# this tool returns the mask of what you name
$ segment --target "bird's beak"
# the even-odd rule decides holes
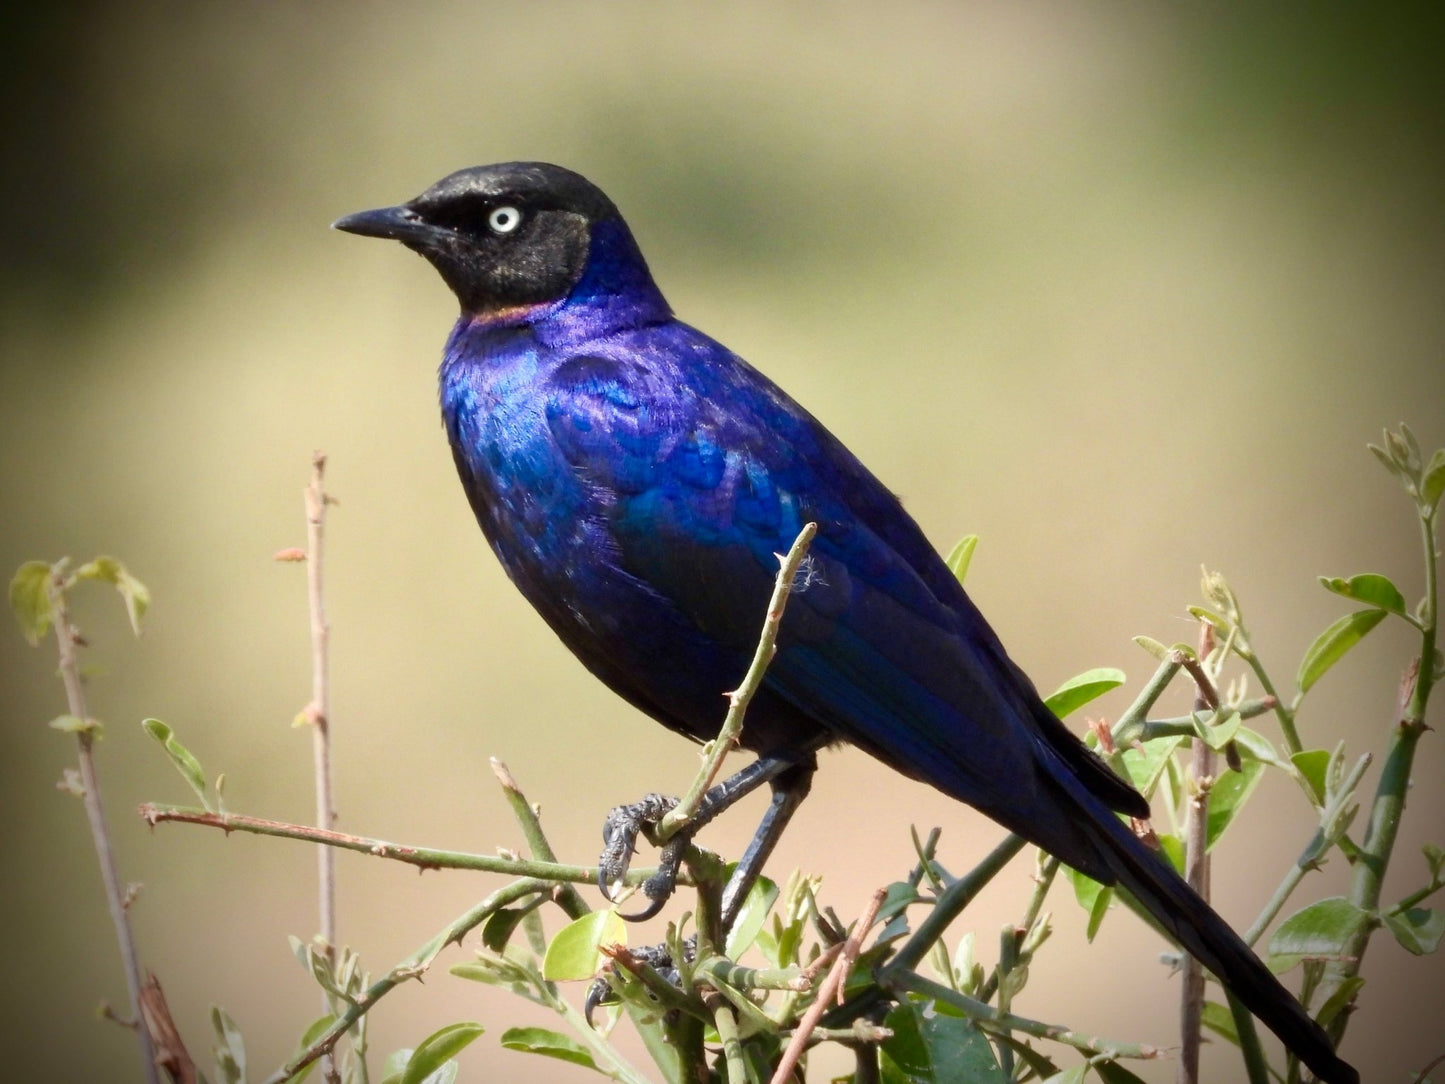
[[[407,244],[434,245],[441,237],[448,236],[450,232],[423,220],[415,211],[404,205],[357,212],[339,219],[332,224],[333,228],[359,235],[400,241]]]

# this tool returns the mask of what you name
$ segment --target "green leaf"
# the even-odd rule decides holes
[[[484,1032],[480,1024],[469,1022],[459,1022],[441,1028],[425,1039],[415,1048],[401,1077],[401,1084],[424,1084],[452,1058]]]
[[[1190,605],[1186,609],[1194,618],[1210,625],[1223,638],[1228,638],[1230,632],[1233,627],[1227,618],[1205,607],[1197,605]]]
[[[499,953],[503,951],[515,930],[528,913],[537,905],[535,901],[530,907],[500,908],[487,919],[482,930],[482,941],[487,948]]]
[[[197,758],[176,739],[171,728],[158,719],[148,718],[142,724],[144,728],[164,749],[178,771],[191,787],[207,810],[214,810],[209,798],[205,774]]]
[[[964,536],[953,548],[946,559],[946,565],[952,571],[959,583],[963,584],[973,555],[978,542],[978,537],[975,533]]]
[[[1355,996],[1365,983],[1365,979],[1359,976],[1353,976],[1344,980],[1340,984],[1321,1006],[1316,1014],[1316,1020],[1323,1027],[1328,1027],[1341,1011],[1353,1003]]]
[[[598,1066],[587,1048],[569,1037],[542,1027],[512,1027],[501,1036],[500,1044],[503,1048],[522,1051],[559,1059],[597,1070]]]
[[[38,645],[39,641],[52,627],[53,614],[49,592],[53,566],[41,561],[30,561],[21,565],[10,582],[9,589],[10,604],[26,640],[32,645]]]
[[[1088,1063],[1073,1066],[1057,1073],[1043,1081],[1042,1084],[1083,1084],[1089,1068]]]
[[[765,877],[759,876],[750,889],[726,938],[725,955],[735,960],[754,943],[779,895],[779,888],[776,883]],[[735,867],[729,866],[729,877]]]
[[[336,1021],[335,1016],[329,1014],[321,1017],[312,1022],[304,1032],[298,1043],[296,1051],[298,1055],[311,1047]],[[320,1059],[313,1061],[297,1073],[293,1080],[298,1081],[304,1080],[315,1068]]]
[[[939,1011],[925,1010],[924,1004],[908,1001],[894,1008],[884,1020],[884,1026],[894,1034],[880,1045],[897,1074],[895,1079],[912,1084],[1006,1084],[1006,1078],[986,1037],[977,1027],[968,1020]]]
[[[1383,920],[1401,946],[1414,955],[1426,955],[1436,951],[1445,932],[1445,910],[1414,907],[1399,913],[1387,913],[1383,915]]]
[[[1431,874],[1432,882],[1438,881],[1441,877],[1442,869],[1445,869],[1445,850],[1432,843],[1425,843],[1421,848]]]
[[[1268,964],[1277,974],[1287,971],[1306,958],[1330,958],[1344,955],[1351,941],[1358,932],[1372,921],[1372,916],[1343,897],[1331,897],[1316,902],[1293,914],[1276,930],[1269,943]]]
[[[246,1057],[244,1043],[240,1029],[221,1006],[211,1006],[211,1023],[218,1042],[214,1050],[217,1066],[217,1074],[224,1084],[244,1084],[246,1073]]]
[[[1087,939],[1092,943],[1112,903],[1114,895],[1112,887],[1106,886],[1071,867],[1064,866],[1066,873],[1072,883],[1076,900],[1089,915],[1087,927]]]
[[[1424,470],[1421,491],[1421,499],[1426,511],[1433,510],[1445,493],[1445,448],[1435,450]]]
[[[1207,849],[1213,847],[1238,814],[1264,774],[1264,765],[1255,759],[1242,763],[1241,770],[1224,772],[1216,780],[1209,797],[1207,825]]]
[[[1296,680],[1301,694],[1307,691],[1342,657],[1386,616],[1386,611],[1378,609],[1367,609],[1348,614],[1333,623],[1317,637],[1307,650],[1301,662]]]
[[[1326,795],[1327,772],[1331,759],[1331,752],[1321,749],[1313,749],[1293,754],[1290,759],[1313,798],[1314,803],[1317,807],[1324,803]]]
[[[1364,573],[1345,579],[1338,577],[1319,577],[1320,582],[1327,590],[1347,598],[1402,616],[1406,615],[1406,601],[1390,579],[1380,574]]]
[[[1151,797],[1174,752],[1185,739],[1181,735],[1156,739],[1145,743],[1142,751],[1133,747],[1124,749],[1121,755],[1125,771],[1135,788],[1146,797]]]
[[[112,584],[121,594],[133,632],[137,635],[141,633],[140,623],[150,604],[151,598],[148,588],[131,574],[117,559],[106,556],[100,556],[76,570],[77,578],[102,580]]]
[[[1204,1002],[1201,1021],[1203,1025],[1235,1046],[1239,1045],[1236,1022],[1231,1011],[1227,1006],[1211,1001]]]
[[[1105,1061],[1092,1064],[1092,1068],[1105,1084],[1146,1084],[1143,1080],[1116,1061]]]
[[[1168,660],[1170,649],[1158,641],[1150,637],[1142,635],[1134,636],[1132,641],[1160,661]]]
[[[1235,744],[1244,756],[1258,760],[1266,764],[1283,767],[1284,763],[1280,758],[1274,744],[1258,732],[1242,725],[1235,735]]]
[[[1078,708],[1124,683],[1127,678],[1123,672],[1114,668],[1097,668],[1086,671],[1067,680],[1044,701],[1055,715],[1062,719]]]
[[[1238,711],[1231,710],[1226,712],[1222,719],[1214,722],[1206,722],[1204,717],[1197,713],[1194,715],[1197,734],[1215,752],[1222,751],[1234,738],[1241,725],[1241,717]]]
[[[616,910],[611,908],[590,913],[570,923],[559,931],[549,944],[543,963],[543,976],[550,981],[591,979],[608,962],[599,950],[603,944],[626,944],[626,933],[623,921]]]

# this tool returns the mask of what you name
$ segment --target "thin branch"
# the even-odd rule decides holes
[[[1189,781],[1190,791],[1186,804],[1184,841],[1185,853],[1185,880],[1207,904],[1210,892],[1209,861],[1207,841],[1209,795],[1214,775],[1214,753],[1207,743],[1196,736],[1193,740]],[[1198,1084],[1206,978],[1202,965],[1193,955],[1185,954],[1183,958],[1180,1012],[1181,1051],[1176,1073],[1177,1084]],[[1186,656],[1181,661],[1196,683],[1195,711],[1218,710],[1219,700],[1212,681],[1199,662]],[[1207,658],[1213,646],[1212,625],[1200,621],[1199,658]]]
[[[1094,1036],[1087,1036],[1064,1027],[1010,1014],[998,1016],[992,1006],[911,971],[904,971],[890,977],[889,984],[892,989],[912,991],[956,1007],[981,1028],[997,1033],[1015,1031],[1065,1044],[1091,1055],[1103,1055],[1111,1060],[1125,1058],[1149,1060],[1161,1057],[1163,1050],[1147,1044],[1125,1043]]]
[[[878,911],[886,896],[886,889],[878,889],[874,893],[848,938],[841,953],[821,985],[814,1001],[809,1006],[793,1032],[771,1079],[771,1084],[784,1084],[791,1075],[808,1043],[809,1036],[833,1001],[841,995],[844,980],[855,962],[870,931]]]
[[[538,812],[527,799],[505,763],[493,756],[489,763],[502,788],[503,792],[519,823],[534,858],[542,862],[557,863],[556,855],[542,829]],[[570,884],[559,885],[556,901],[569,917],[575,920],[590,912],[590,908],[575,887]]]
[[[134,935],[129,921],[125,889],[122,884],[104,813],[99,780],[93,757],[94,729],[77,729],[79,769],[83,790],[82,797],[103,881],[109,911],[116,935],[129,997],[130,1015],[141,1024],[135,1028],[147,1084],[159,1084],[160,1078],[152,1036],[142,1017],[142,977]],[[62,575],[57,573],[52,575],[48,589],[59,656],[59,670],[71,715],[83,721],[89,718],[76,652],[79,634],[70,620]]]
[[[518,858],[514,856],[478,854],[396,844],[384,840],[239,814],[215,812],[197,808],[145,803],[138,807],[139,815],[153,826],[162,822],[177,822],[202,825],[223,830],[294,839],[367,854],[412,865],[422,869],[464,869],[572,883],[596,883],[597,868]],[[657,871],[655,867],[630,870],[624,879],[625,885],[640,884]],[[691,884],[691,877],[684,871],[679,873],[679,884]]]
[[[305,491],[307,530],[306,569],[312,664],[312,697],[303,714],[312,729],[317,827],[326,830],[334,829],[336,816],[332,794],[329,689],[329,625],[325,612],[323,585],[324,530],[327,506],[333,502],[322,487],[327,456],[317,450],[312,456],[312,477]],[[318,844],[319,929],[327,962],[334,965],[337,945],[335,894],[335,853],[331,847]],[[323,1062],[323,1074],[327,1080],[337,1084],[339,1076],[329,1054]],[[329,994],[323,993],[323,1007],[328,1011],[336,1011]]]
[[[695,814],[706,792],[718,775],[725,757],[737,743],[747,709],[763,680],[768,666],[776,652],[776,639],[788,598],[794,588],[817,528],[817,523],[807,523],[802,529],[786,555],[779,555],[780,566],[762,630],[752,661],[739,688],[727,694],[729,707],[718,736],[711,742],[693,784],[675,807],[660,820],[656,831],[657,841],[663,844],[688,823]]]

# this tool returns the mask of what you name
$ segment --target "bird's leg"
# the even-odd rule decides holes
[[[743,790],[726,791],[745,774],[741,772],[708,792],[697,812],[701,823],[710,820],[765,779],[772,785],[772,800],[761,822],[723,891],[719,933],[725,936],[735,922],[742,905],[790,819],[808,793],[815,766],[811,759],[805,763],[784,760],[778,772],[745,781]],[[701,824],[696,820],[665,846],[658,873],[644,884],[643,891],[660,907],[665,895],[660,900],[648,893],[648,886],[668,872],[667,894],[675,887],[676,869],[692,833]],[[634,958],[655,968],[662,976],[675,984],[678,980],[677,966],[665,944],[632,951]],[[599,978],[591,985],[583,1005],[589,1025],[594,1009],[610,999],[611,987],[605,978]],[[620,807],[612,812],[631,811],[661,796],[650,795],[635,807]],[[689,958],[696,950],[695,936],[682,943]],[[608,830],[615,823],[611,815],[603,834],[611,846]],[[676,803],[672,802],[655,815],[659,818]],[[632,829],[634,839],[639,827]],[[712,805],[715,795],[719,804]]]
[[[811,763],[797,764],[771,781],[772,799],[753,837],[724,889],[721,910],[721,932],[725,935],[730,931],[747,896],[792,816],[809,792],[815,765]]]
[[[622,916],[630,920],[639,921],[656,915],[675,889],[677,873],[683,856],[694,834],[718,815],[762,784],[773,780],[799,765],[796,757],[771,755],[760,757],[743,769],[706,792],[693,818],[665,844],[661,852],[658,871],[642,885],[642,892],[650,903],[641,913]],[[604,848],[599,860],[598,885],[604,896],[611,900],[611,886],[621,881],[628,870],[638,834],[652,827],[677,804],[678,799],[650,793],[637,803],[616,807],[610,811],[603,828]],[[771,843],[758,860],[766,857]]]

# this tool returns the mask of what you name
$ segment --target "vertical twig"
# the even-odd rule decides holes
[[[306,564],[312,663],[312,697],[304,715],[312,727],[317,828],[332,830],[336,822],[332,791],[329,731],[330,727],[328,650],[329,628],[325,612],[323,586],[323,546],[326,508],[333,500],[324,492],[323,481],[326,456],[317,450],[313,454],[311,479],[305,491],[307,530]],[[317,852],[319,891],[319,929],[328,963],[335,965],[337,940],[335,906],[335,857],[332,848],[318,844]],[[329,1053],[323,1063],[323,1073],[328,1080],[340,1080]],[[334,1011],[329,996],[322,995],[326,1012]]]
[[[815,999],[797,1025],[771,1079],[771,1084],[785,1084],[791,1075],[812,1033],[832,1001],[840,996],[846,978],[858,956],[885,897],[887,890],[879,889],[873,895],[820,988]]]
[[[145,1077],[149,1084],[159,1084],[160,1079],[151,1035],[142,1012],[142,978],[134,936],[129,922],[126,891],[121,883],[115,856],[104,814],[99,782],[93,756],[94,730],[87,728],[77,730],[79,768],[83,789],[83,801],[103,880],[108,907],[120,951],[130,1004],[130,1015],[140,1048]],[[49,592],[59,656],[59,671],[65,690],[70,714],[80,720],[90,720],[75,651],[80,636],[70,621],[62,574],[56,573],[51,578]]]
[[[1209,857],[1207,851],[1208,802],[1214,771],[1214,751],[1202,739],[1195,737],[1192,741],[1192,755],[1185,825],[1185,880],[1207,903],[1209,899]],[[1196,1084],[1200,1079],[1199,1069],[1205,984],[1202,965],[1190,954],[1183,956],[1183,976],[1180,1017],[1181,1049],[1176,1078],[1178,1084]],[[1201,667],[1188,667],[1198,686],[1193,710],[1198,713],[1219,705],[1208,674]],[[1213,649],[1213,629],[1207,622],[1200,622],[1199,655],[1202,665]]]

